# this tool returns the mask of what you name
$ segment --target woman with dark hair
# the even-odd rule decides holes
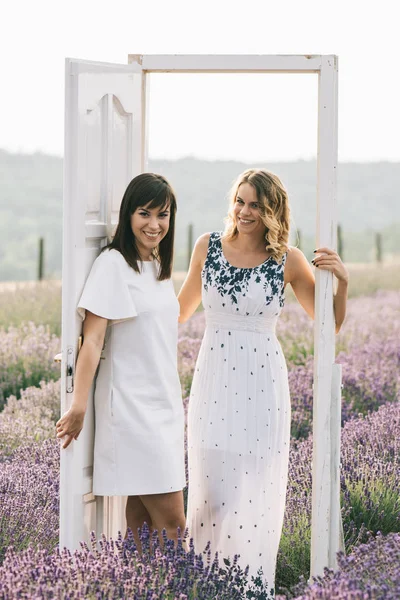
[[[78,312],[83,321],[83,344],[78,355],[73,403],[56,425],[58,438],[65,438],[64,448],[77,439],[83,426],[89,391],[99,363],[94,396],[96,422],[94,456],[93,494],[103,496],[128,496],[126,511],[127,523],[136,537],[138,528],[146,522],[150,528],[160,531],[165,528],[169,538],[177,539],[177,527],[184,531],[185,521],[182,489],[185,485],[184,454],[184,415],[177,366],[177,335],[179,308],[171,279],[176,205],[174,192],[164,177],[149,172],[134,178],[128,186],[121,203],[119,221],[114,238],[95,260],[78,304]]]
[[[264,170],[250,169],[240,175],[233,187],[225,232],[206,233],[198,239],[192,257],[188,275],[179,294],[181,323],[190,318],[202,299],[205,312],[206,329],[196,366],[190,396],[188,422],[189,488],[187,524],[198,552],[210,541],[212,550],[224,558],[240,553],[243,566],[248,564],[253,578],[259,572],[270,588],[274,587],[275,567],[284,516],[290,437],[290,401],[286,363],[274,330],[284,303],[284,287],[290,283],[299,302],[310,316],[314,315],[314,274],[302,252],[288,245],[290,214],[287,192],[277,176]],[[313,261],[314,267],[332,272],[337,280],[334,308],[337,332],[345,318],[348,278],[348,272],[336,252],[327,248],[319,248]]]

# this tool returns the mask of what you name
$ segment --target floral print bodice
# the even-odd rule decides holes
[[[244,316],[260,317],[265,316],[272,320],[277,320],[284,304],[284,270],[287,256],[285,252],[281,263],[270,257],[261,264],[253,268],[241,268],[231,265],[224,256],[221,242],[222,232],[214,232],[210,234],[207,256],[202,272],[202,299],[204,310],[213,312]]]

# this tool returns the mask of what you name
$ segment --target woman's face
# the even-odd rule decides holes
[[[135,237],[137,248],[142,260],[149,260],[153,251],[167,234],[169,229],[170,217],[170,208],[156,208],[150,209],[147,205],[137,208],[131,217],[131,225],[132,231]]]
[[[239,186],[237,193],[233,211],[235,223],[240,234],[264,235],[266,228],[261,218],[260,214],[259,203],[255,188],[247,182]]]

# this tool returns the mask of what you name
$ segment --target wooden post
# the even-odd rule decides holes
[[[44,238],[40,237],[42,238],[39,238],[39,243],[38,264],[38,279],[40,282],[43,278],[44,274]]]
[[[332,454],[331,455],[331,469],[332,473],[331,490],[332,505],[331,508],[332,514],[330,532],[330,551],[332,552],[330,567],[336,570],[338,567],[336,554],[338,550],[344,552],[345,548],[340,503],[340,449],[341,427],[341,411],[342,389],[342,364],[334,364],[332,368],[332,392],[331,399],[332,403],[331,412],[331,422],[330,426]]]
[[[188,237],[187,242],[188,240],[187,253],[187,269],[189,270],[190,261],[193,248],[193,225],[191,222],[188,226]]]
[[[338,224],[337,229],[338,250],[338,253],[342,261],[344,260],[344,252],[343,243],[342,228],[340,224]]]
[[[381,233],[377,232],[375,237],[376,255],[376,261],[379,263],[383,262],[382,261],[382,237]]]
[[[340,437],[336,434],[338,425],[337,421],[338,417],[333,398],[333,381],[341,377],[334,369],[335,351],[335,337],[333,305],[333,275],[326,271],[317,270],[315,274],[316,281],[314,342],[314,390],[313,413],[313,461],[311,549],[311,577],[323,575],[325,567],[334,568],[336,564],[336,554],[340,548],[340,501],[338,485],[339,478],[337,458],[340,454]],[[323,56],[319,78],[319,109],[317,181],[317,248],[324,246],[336,248],[336,236],[337,232],[336,215],[337,125],[337,56]]]

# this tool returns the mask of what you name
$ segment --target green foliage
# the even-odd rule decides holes
[[[0,150],[0,255],[1,259],[0,280],[36,280],[37,273],[38,238],[45,237],[45,274],[49,277],[60,274],[62,241],[62,158],[49,156],[38,153],[30,155],[11,154]]]
[[[45,239],[45,276],[59,279],[61,271],[62,223],[62,158],[38,153],[30,155],[12,154],[0,150],[0,281],[34,280],[37,276],[38,244],[39,236]],[[400,170],[397,163],[381,163],[364,164],[346,163],[340,165],[338,180],[338,212],[343,231],[345,261],[368,262],[375,258],[374,239],[376,230],[382,232],[384,257],[400,253],[400,205],[397,191],[400,187]],[[164,174],[171,182],[177,192],[178,202],[175,262],[176,270],[185,270],[187,266],[187,231],[189,222],[193,224],[195,238],[207,231],[223,229],[228,203],[228,192],[236,176],[250,165],[233,161],[209,161],[185,158],[178,160],[150,160],[149,169]],[[315,243],[316,201],[316,166],[314,161],[298,161],[289,163],[270,163],[262,166],[278,174],[288,190],[292,209],[292,243],[296,244],[296,231],[301,233],[301,246],[307,257],[311,258]]]
[[[301,577],[307,577],[310,571],[311,533],[311,523],[309,518],[305,513],[298,518],[296,523],[296,527],[289,532],[284,530],[281,538],[277,563],[276,578],[278,588],[281,593],[286,592],[292,597],[291,591],[298,583]]]
[[[348,486],[349,498],[348,502],[351,508],[348,515],[348,520],[353,523],[356,530],[360,531],[364,525],[368,531],[375,533],[381,532],[383,534],[400,531],[400,524],[399,520],[400,508],[400,499],[394,482],[380,480],[369,482],[370,489],[365,490],[365,483],[361,481],[353,483],[346,482]]]

